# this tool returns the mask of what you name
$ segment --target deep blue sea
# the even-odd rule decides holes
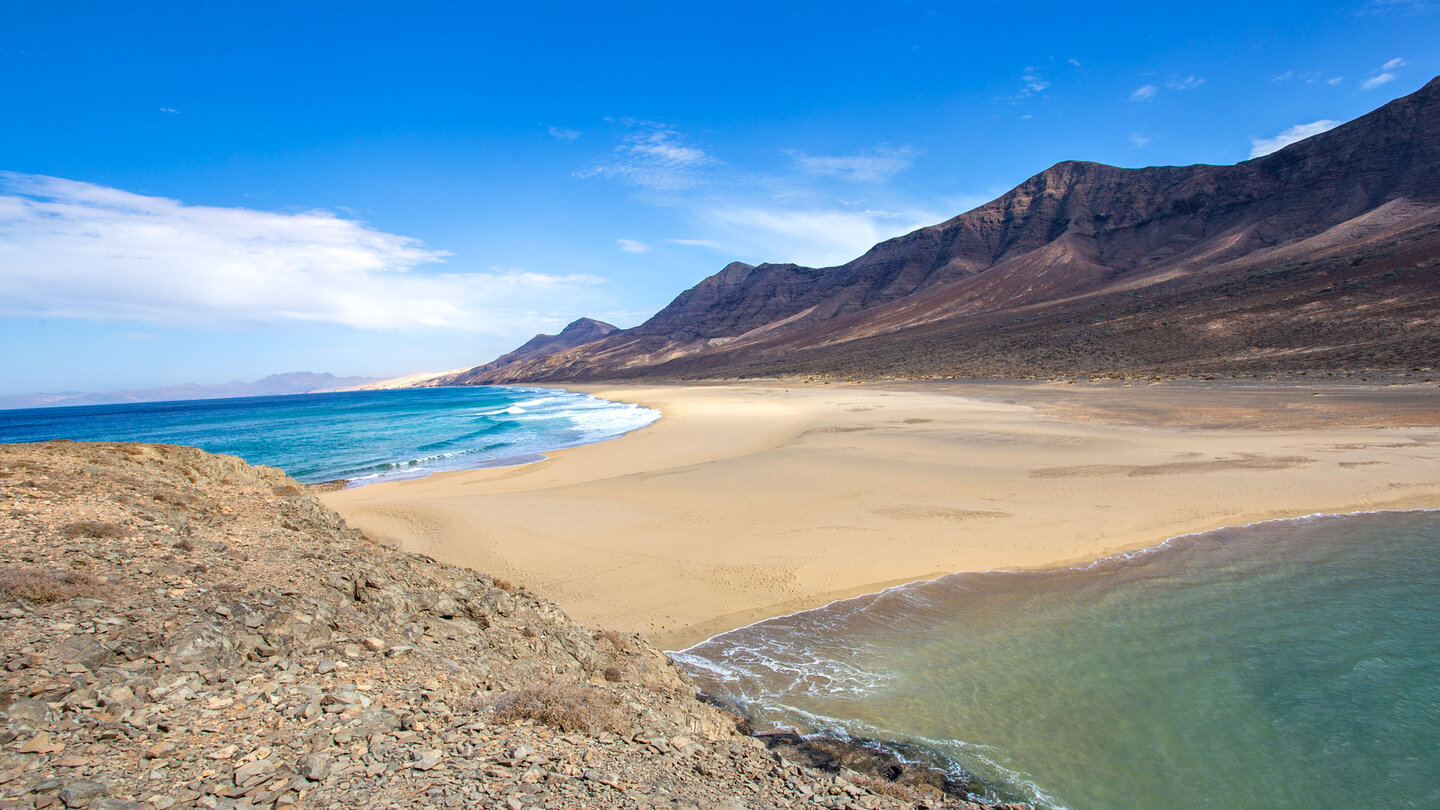
[[[536,461],[544,452],[608,439],[650,424],[660,416],[659,411],[558,389],[503,387],[460,387],[316,394],[0,411],[0,443],[65,439],[89,441],[135,441],[191,445],[213,452],[233,454],[253,463],[278,467],[302,482],[313,483],[343,479],[359,484],[378,480],[424,476],[430,472]]]
[[[979,778],[998,796],[1072,810],[1182,810],[1186,808],[1272,808],[1294,810],[1354,806],[1433,810],[1440,807],[1440,511],[1361,514],[1277,521],[1176,538],[1160,547],[1069,570],[960,574],[888,590],[725,633],[676,656],[706,691],[737,707],[758,726],[899,742]]]

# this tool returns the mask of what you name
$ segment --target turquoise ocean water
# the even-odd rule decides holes
[[[1154,549],[1065,571],[958,574],[763,622],[716,637],[677,656],[705,691],[737,706],[759,726],[899,742],[977,776],[999,796],[1077,810],[1215,808],[1311,808],[1365,804],[1394,808],[1440,808],[1440,512],[1393,512],[1279,521],[1177,538]]]
[[[466,387],[378,391],[365,391],[270,397],[15,410],[0,410],[0,443],[65,439],[95,441],[140,441],[191,445],[277,467],[306,483],[345,479],[359,484],[389,478],[415,477],[438,471],[538,460],[544,451],[604,440],[647,425],[661,416],[654,410],[554,388]]]

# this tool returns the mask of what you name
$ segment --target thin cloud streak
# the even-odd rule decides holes
[[[794,164],[801,171],[812,175],[836,177],[853,182],[870,183],[881,183],[910,168],[920,151],[911,147],[897,147],[884,144],[855,154],[842,156],[810,155],[800,152],[791,153]]]
[[[1260,139],[1252,139],[1250,155],[1251,159],[1270,154],[1289,145],[1332,129],[1344,122],[1333,120],[1323,119],[1314,122],[1292,126],[1275,137]]]
[[[931,212],[912,211],[903,213],[880,211],[855,212],[821,209],[796,209],[737,205],[704,209],[696,213],[697,220],[737,255],[759,261],[788,262],[817,267],[840,265],[858,257],[880,242],[941,221],[943,217]]]
[[[1159,89],[1157,85],[1152,84],[1148,84],[1140,87],[1133,91],[1128,100],[1134,102],[1145,101],[1154,97],[1157,93]]]
[[[383,232],[325,211],[289,213],[194,205],[83,182],[45,176],[0,172],[0,316],[132,321],[206,327],[249,323],[327,323],[368,330],[393,330],[423,327],[482,332],[509,331],[508,317],[530,319],[535,306],[604,282],[592,276],[545,274],[493,267],[489,273],[425,273],[418,268],[444,262],[451,254],[427,248],[417,239]]]

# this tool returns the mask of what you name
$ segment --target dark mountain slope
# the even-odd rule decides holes
[[[1230,166],[1120,168],[1085,162],[1060,162],[998,199],[938,225],[883,242],[848,264],[831,268],[735,263],[681,295],[649,321],[578,348],[495,369],[476,382],[789,373],[894,374],[1211,373],[1218,370],[1320,370],[1329,366],[1401,368],[1433,362],[1440,315],[1440,79],[1365,116],[1265,157]]]
[[[579,318],[568,325],[557,335],[539,334],[518,348],[486,364],[475,367],[461,373],[428,379],[420,387],[478,384],[483,382],[486,377],[510,366],[540,359],[559,352],[577,347],[605,337],[620,330],[611,324],[589,318]]]

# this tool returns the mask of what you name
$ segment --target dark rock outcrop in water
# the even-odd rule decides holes
[[[638,636],[582,629],[554,605],[513,584],[371,542],[281,472],[186,447],[54,442],[0,446],[0,753],[0,807],[187,808],[592,807],[596,808],[945,807],[980,809],[924,784],[896,784],[850,771],[832,773],[779,759],[757,739],[739,733],[735,717],[696,699],[695,687],[668,659]]]
[[[474,371],[467,383],[817,374],[912,377],[1083,374],[1190,374],[1387,370],[1406,374],[1440,358],[1440,85],[1440,80],[1340,127],[1242,164],[1127,169],[1081,161],[1056,164],[998,199],[946,222],[883,242],[845,266],[816,269],[789,264],[732,264],[681,295],[644,324],[562,351]]]

